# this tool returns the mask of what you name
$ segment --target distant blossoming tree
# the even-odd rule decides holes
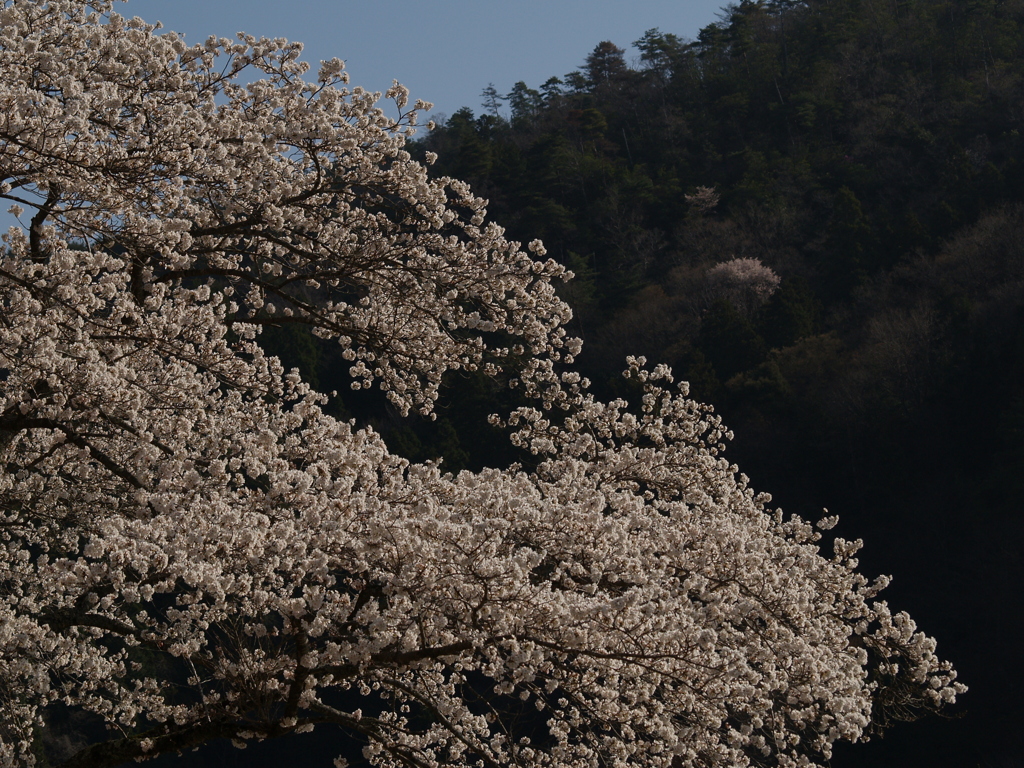
[[[713,187],[699,186],[693,193],[684,195],[684,198],[691,208],[700,214],[708,214],[719,204],[720,197]]]
[[[737,310],[748,316],[771,297],[779,286],[781,279],[771,268],[764,265],[758,259],[745,257],[736,258],[717,264],[708,271],[706,290],[711,300],[724,299],[730,302]]]
[[[325,62],[310,83],[296,44],[242,36],[194,45],[114,13],[104,0],[8,0],[0,3],[0,191],[22,223],[4,233],[0,272],[0,765],[31,765],[48,706],[57,702],[103,719],[108,735],[67,758],[66,766],[113,766],[227,737],[241,743],[329,727],[361,746],[366,760],[378,766],[791,766],[823,763],[836,739],[856,740],[896,719],[939,706],[963,689],[910,619],[874,599],[885,579],[870,583],[854,571],[858,544],[837,540],[834,556],[819,553],[814,526],[770,510],[720,454],[726,434],[710,410],[686,398],[665,369],[633,360],[627,372],[644,395],[636,407],[595,401],[571,367],[579,345],[562,330],[570,314],[551,286],[565,272],[534,243],[529,256],[484,217],[484,204],[460,181],[431,179],[402,147],[421,103],[394,122],[375,106],[376,95],[349,86],[340,61]],[[507,371],[535,405],[504,417],[515,443],[538,454],[539,465],[452,475],[393,456],[376,433],[326,416],[323,398],[257,346],[261,326],[299,323],[342,346],[356,388],[378,385],[399,409],[431,413],[444,372],[454,370]],[[386,95],[406,110],[406,90],[397,84]]]

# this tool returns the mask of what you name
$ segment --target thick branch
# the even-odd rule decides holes
[[[331,674],[338,678],[346,678],[359,674],[361,670],[367,667],[388,666],[400,667],[420,661],[459,655],[473,648],[474,644],[470,641],[463,641],[447,645],[402,652],[387,651],[372,655],[369,663],[365,665],[351,664],[337,665],[319,668],[315,671],[319,674]]]
[[[170,733],[162,733],[163,728],[117,740],[95,744],[80,751],[68,760],[60,764],[60,768],[112,768],[142,757],[149,757],[168,752],[175,752],[205,743],[213,739],[236,737],[243,728],[242,724],[236,722],[214,721],[185,726]],[[148,739],[151,743],[149,749],[144,749],[142,742]]]

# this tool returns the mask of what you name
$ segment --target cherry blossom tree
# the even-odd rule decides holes
[[[764,265],[757,258],[739,257],[719,263],[708,270],[705,289],[706,299],[709,304],[716,300],[726,299],[744,316],[749,317],[775,293],[782,279],[770,268]]]
[[[720,453],[728,434],[710,409],[689,399],[667,369],[632,359],[626,372],[642,395],[638,403],[596,401],[571,366],[580,345],[563,331],[570,314],[552,287],[566,273],[534,242],[526,252],[485,219],[484,202],[453,179],[432,180],[402,147],[422,109],[398,83],[389,92],[402,117],[388,119],[373,94],[349,85],[340,60],[325,62],[310,81],[297,44],[243,36],[190,45],[98,0],[6,0],[0,4],[0,192],[21,222],[4,233],[0,268],[0,692],[0,765],[32,765],[49,707],[61,704],[102,719],[107,736],[67,757],[66,766],[113,766],[226,738],[244,743],[332,727],[376,766],[810,765],[825,762],[836,739],[854,740],[953,700],[963,687],[911,620],[875,597],[885,583],[855,573],[857,542],[835,541],[833,555],[822,553],[815,525],[770,509]],[[371,430],[327,416],[324,398],[260,349],[261,327],[300,323],[338,344],[351,364],[352,388],[378,386],[400,410],[431,413],[446,370],[504,371],[534,404],[498,419],[538,465],[452,474],[399,459]]]

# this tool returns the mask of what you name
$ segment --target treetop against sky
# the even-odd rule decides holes
[[[715,21],[722,0],[641,0],[625,3],[608,0],[519,0],[511,4],[471,0],[426,4],[412,0],[397,0],[386,5],[320,0],[298,0],[286,3],[257,0],[251,2],[184,0],[170,4],[161,0],[134,0],[118,5],[118,13],[164,23],[167,28],[184,34],[190,43],[202,42],[210,34],[231,38],[240,29],[256,36],[281,37],[304,42],[304,58],[312,62],[340,56],[357,82],[371,90],[385,91],[395,78],[408,87],[414,97],[433,102],[436,112],[449,115],[464,106],[479,110],[482,90],[491,82],[504,94],[520,79],[535,88],[552,76],[560,76],[577,68],[598,41],[610,40],[625,48],[653,26],[683,37],[696,37],[699,29]]]

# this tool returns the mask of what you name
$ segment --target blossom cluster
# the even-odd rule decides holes
[[[415,112],[392,121],[333,59],[308,84],[296,44],[243,36],[191,45],[99,2],[19,0],[0,3],[0,196],[18,206],[25,225],[4,233],[0,262],[0,660],[0,765],[33,765],[33,740],[54,701],[93,713],[109,725],[109,739],[86,747],[68,763],[113,766],[229,737],[238,744],[331,726],[363,745],[364,757],[377,766],[807,765],[825,762],[838,739],[858,740],[880,723],[879,700],[910,710],[939,707],[963,690],[929,638],[875,597],[885,581],[870,582],[855,572],[857,544],[836,540],[833,555],[822,554],[815,526],[771,510],[721,454],[728,433],[709,409],[688,399],[666,368],[632,360],[627,375],[641,394],[638,404],[598,402],[570,367],[580,345],[563,330],[570,315],[551,283],[566,274],[535,242],[525,250],[485,219],[485,204],[455,179],[431,180],[403,147]],[[257,345],[262,326],[301,323],[341,345],[355,387],[378,385],[400,409],[430,413],[446,370],[512,368],[524,393],[536,401],[505,418],[514,442],[538,455],[539,466],[444,474],[437,464],[414,465],[392,454],[377,433],[327,416],[324,398]],[[388,94],[404,109],[409,94],[396,83]]]
[[[712,299],[724,299],[730,302],[736,309],[749,316],[774,294],[781,282],[781,278],[769,267],[762,264],[759,259],[742,257],[719,263],[708,270],[706,290]]]

